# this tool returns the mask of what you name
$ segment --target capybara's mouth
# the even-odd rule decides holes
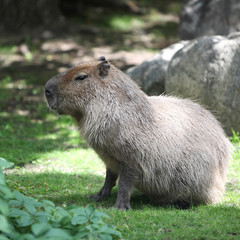
[[[47,104],[50,110],[57,111],[58,111],[56,104],[52,103],[47,99]]]
[[[58,106],[54,105],[48,105],[51,110],[60,115],[63,115],[64,114],[63,110],[62,110],[56,107]]]

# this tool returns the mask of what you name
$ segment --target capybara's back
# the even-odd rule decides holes
[[[227,172],[228,162],[231,157],[231,145],[224,133],[218,122],[212,114],[197,104],[189,100],[176,98],[167,96],[161,96],[157,97],[147,97],[154,110],[154,115],[155,121],[152,127],[151,132],[147,133],[147,138],[143,140],[148,143],[148,148],[149,157],[145,159],[155,159],[152,161],[143,161],[144,169],[150,168],[145,174],[146,180],[139,183],[139,188],[144,192],[151,196],[154,201],[166,203],[172,202],[185,201],[196,204],[201,203],[205,204],[218,202],[223,195]]]
[[[118,194],[115,206],[120,209],[130,209],[130,202],[131,190],[135,187],[150,197],[154,202],[159,203],[187,202],[193,204],[200,204],[215,203],[220,200],[224,192],[228,163],[231,158],[231,145],[218,122],[213,115],[198,104],[188,100],[168,96],[148,97],[129,77],[107,62],[102,56],[98,61],[82,64],[50,79],[46,85],[45,91],[49,106],[60,114],[67,114],[76,119],[80,132],[89,144],[98,154],[106,165],[106,177],[104,185],[100,191],[90,197],[98,201],[108,196],[115,185],[118,178]]]

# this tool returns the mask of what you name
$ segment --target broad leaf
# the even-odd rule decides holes
[[[61,225],[64,226],[71,222],[71,217],[70,216],[66,216],[62,218],[60,222]]]
[[[35,239],[34,235],[28,233],[24,234],[20,234],[13,239],[20,240],[36,240],[36,237]]]
[[[29,213],[25,211],[17,209],[11,208],[10,211],[10,215],[9,213],[10,217],[16,217],[29,216],[30,217]]]
[[[33,224],[31,227],[31,229],[34,235],[36,236],[40,236],[46,233],[51,227],[48,223],[35,223],[37,224]]]
[[[52,207],[55,207],[55,204],[52,202],[48,200],[42,200],[41,203],[45,204],[43,205],[48,205]]]
[[[74,239],[81,239],[85,237],[89,234],[89,231],[85,231],[87,230],[79,232],[74,236]]]
[[[10,215],[9,214],[9,208],[7,202],[0,198],[0,213],[1,213],[6,216]]]
[[[26,204],[28,203],[24,203],[24,206],[29,213],[33,215],[36,214],[36,208],[30,203]]]
[[[40,211],[36,213],[34,217],[36,217],[34,218],[40,222],[48,222],[51,216],[46,212],[42,212]]]
[[[2,172],[0,168],[0,184],[2,185],[6,185],[5,180],[5,176],[3,172]]]
[[[4,185],[1,185],[0,183],[0,196],[1,196],[6,199],[11,198],[13,195],[10,189]]]
[[[23,205],[17,200],[10,200],[9,203],[10,206],[18,206]]]
[[[103,225],[99,230],[100,233],[106,233],[111,235],[115,235],[121,237],[121,233],[118,231],[112,228],[107,225]]]
[[[9,238],[5,237],[5,236],[0,234],[0,240],[9,240]]]
[[[14,190],[13,193],[17,200],[23,204],[25,199],[25,196],[18,191]]]
[[[102,212],[96,211],[95,210],[94,216],[102,217],[104,218],[108,218],[110,217],[106,214]]]
[[[95,209],[92,205],[88,205],[85,210],[86,214],[90,217],[95,211]]]
[[[13,167],[14,164],[1,157],[0,158],[0,169],[9,168]]]
[[[39,202],[35,199],[31,197],[25,197],[24,199],[24,203],[27,204],[31,205],[35,207],[42,207],[45,205],[43,203]]]
[[[97,224],[103,223],[102,219],[100,217],[96,216],[92,216],[90,219],[91,222]]]
[[[79,223],[79,225],[87,223],[89,219],[85,216],[76,215],[72,218],[71,223],[74,225],[78,225]]]
[[[111,235],[107,234],[100,234],[99,237],[99,239],[104,240],[112,240],[112,239]]]
[[[56,237],[54,238],[59,240],[61,239],[66,240],[72,240],[72,238],[70,234],[69,234],[67,230],[65,230],[57,228],[53,228],[49,230],[49,231],[43,236],[47,238],[50,237]]]
[[[5,216],[1,215],[0,216],[0,232],[9,233],[11,233],[11,229],[9,224]]]
[[[85,215],[85,210],[82,208],[75,208],[77,209],[72,209],[71,208],[70,213],[73,213],[75,215]]]
[[[33,224],[34,222],[34,220],[32,216],[22,216],[19,221],[19,225],[22,226],[29,226]]]

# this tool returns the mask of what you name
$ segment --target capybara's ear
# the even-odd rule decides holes
[[[104,78],[108,76],[109,71],[110,67],[110,64],[105,60],[101,61],[103,60],[99,60],[102,62],[100,63],[99,63],[97,68],[99,73],[100,77]]]
[[[100,56],[102,57],[99,57],[97,61],[106,61],[106,60],[105,56]]]

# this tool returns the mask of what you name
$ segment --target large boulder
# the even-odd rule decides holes
[[[219,36],[203,37],[192,41],[187,45],[175,54],[169,66],[165,83],[166,93],[188,98],[194,99],[206,106],[219,118],[228,134],[231,134],[231,127],[236,131],[240,131],[240,33],[235,33],[227,37]]]
[[[236,31],[240,31],[240,0],[187,0],[183,6],[180,16],[180,21],[179,30],[181,39],[193,39],[197,37],[208,35],[228,35],[228,34]]]
[[[158,53],[154,55],[154,57],[150,59],[135,67],[133,67],[127,70],[126,73],[128,75],[141,86],[142,90],[148,94],[149,95],[158,95],[164,92],[165,90],[165,78],[169,62],[170,62],[174,54],[188,43],[188,41],[181,41],[181,42],[173,44],[166,48],[165,48]]]

